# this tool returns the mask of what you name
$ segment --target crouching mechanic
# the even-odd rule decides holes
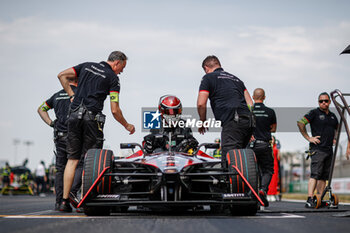
[[[185,126],[185,121],[179,117],[181,117],[182,109],[182,105],[180,99],[175,96],[169,95],[165,95],[160,98],[158,108],[161,118],[162,123],[160,129],[151,129],[151,134],[144,136],[143,146],[147,153],[153,153],[170,150],[173,151],[186,153],[191,154],[197,149],[198,145],[198,141],[193,137],[191,128],[181,126]]]

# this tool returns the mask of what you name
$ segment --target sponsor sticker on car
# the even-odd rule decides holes
[[[108,199],[106,198],[110,199],[108,198],[114,199],[118,199],[119,200],[120,199],[120,195],[114,194],[101,194],[96,197],[98,198]]]
[[[243,193],[226,193],[222,194],[223,199],[233,199],[237,198],[248,197],[247,194]]]

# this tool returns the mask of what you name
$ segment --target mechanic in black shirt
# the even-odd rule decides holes
[[[254,103],[253,112],[255,116],[256,120],[256,128],[254,129],[252,141],[251,146],[255,154],[257,159],[257,163],[259,167],[260,187],[259,193],[266,207],[270,206],[266,197],[271,179],[274,172],[274,162],[273,153],[271,145],[272,135],[271,137],[271,132],[276,132],[277,123],[276,119],[276,115],[273,109],[269,108],[264,105],[265,95],[265,91],[261,88],[255,88],[253,95]]]
[[[47,100],[38,108],[38,112],[43,121],[48,125],[54,128],[54,140],[56,149],[55,158],[55,166],[56,170],[55,177],[55,189],[56,197],[55,210],[59,210],[59,207],[62,201],[63,191],[63,175],[64,171],[67,161],[67,152],[66,148],[67,144],[67,124],[68,112],[71,101],[67,93],[62,89],[53,95]],[[81,177],[83,165],[83,159],[81,159],[76,170],[75,178],[72,187],[72,193],[76,194],[80,188],[81,184]],[[76,78],[69,80],[70,87],[75,91],[77,84],[77,79]],[[56,120],[53,121],[50,117],[48,113],[49,109],[54,109]]]
[[[125,119],[119,106],[119,97],[120,87],[118,74],[122,72],[126,65],[127,61],[125,54],[119,51],[114,51],[109,56],[107,62],[94,63],[92,62],[86,62],[63,71],[57,75],[63,87],[70,97],[72,101],[70,109],[70,114],[68,120],[68,142],[67,146],[68,156],[68,160],[64,174],[64,180],[63,201],[60,207],[61,211],[72,212],[68,199],[74,176],[75,170],[80,159],[84,156],[88,149],[94,148],[98,148],[97,138],[101,135],[101,125],[105,120],[102,112],[104,101],[109,94],[110,96],[111,112],[116,120],[126,128],[132,135],[135,131],[134,125],[128,123]],[[68,79],[78,77],[78,85],[75,93],[71,88]]]
[[[219,59],[215,56],[212,55],[205,58],[202,64],[202,67],[206,74],[202,79],[199,90],[197,102],[197,109],[199,114],[200,120],[204,122],[206,119],[206,113],[207,109],[206,105],[209,97],[212,110],[216,119],[221,121],[222,129],[221,135],[222,155],[222,165],[226,168],[226,154],[231,149],[235,149],[246,148],[252,134],[254,121],[250,109],[253,104],[251,97],[244,84],[240,79],[222,69]],[[208,130],[204,127],[199,129],[199,133],[203,134]]]
[[[336,115],[329,110],[329,106],[331,102],[330,97],[325,91],[318,96],[319,107],[310,111],[300,120],[297,123],[299,129],[304,138],[309,142],[311,159],[311,173],[308,185],[308,199],[305,205],[306,208],[314,208],[313,197],[314,192],[316,188],[318,194],[322,193],[326,185],[326,180],[328,180],[330,169],[333,153],[333,149],[332,147],[334,143],[338,122]],[[306,130],[306,125],[310,123],[312,137],[309,136]]]
[[[198,141],[193,137],[191,128],[185,126],[185,121],[180,118],[182,113],[182,105],[180,99],[175,96],[171,95],[165,95],[160,98],[158,108],[162,120],[161,129],[151,129],[150,133],[144,137],[143,146],[147,153],[154,153],[164,151],[169,151],[169,146],[171,151],[174,151],[192,154],[193,151],[197,149],[198,145]],[[171,137],[171,140],[168,138]]]

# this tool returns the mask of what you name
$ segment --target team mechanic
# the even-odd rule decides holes
[[[47,100],[38,108],[38,112],[43,121],[48,125],[54,128],[54,141],[56,149],[55,158],[56,163],[55,164],[56,173],[55,174],[55,189],[56,197],[55,210],[59,210],[60,205],[62,201],[63,191],[63,177],[64,171],[67,161],[67,152],[66,148],[67,142],[67,124],[68,112],[71,101],[67,93],[62,89],[54,94]],[[81,159],[76,170],[75,177],[72,187],[72,192],[75,196],[81,185],[81,177],[83,165],[83,159]],[[73,91],[75,91],[77,84],[77,79],[75,78],[69,80],[69,84]],[[54,109],[56,120],[52,120],[47,112],[51,109]]]
[[[79,161],[84,155],[88,149],[95,148],[99,148],[97,141],[101,134],[101,123],[104,123],[105,117],[102,113],[104,101],[109,93],[110,97],[111,111],[116,120],[126,128],[132,135],[135,131],[134,125],[128,123],[125,119],[119,106],[119,98],[120,86],[118,74],[122,72],[125,67],[127,62],[127,58],[125,54],[119,51],[114,51],[109,56],[107,62],[94,63],[92,62],[86,62],[65,70],[57,75],[64,89],[68,94],[72,101],[70,109],[70,114],[68,120],[68,141],[67,146],[68,156],[68,160],[64,174],[64,179],[63,200],[59,211],[72,212],[68,199],[74,176],[75,170]],[[78,85],[75,92],[71,89],[68,79],[78,77]]]
[[[212,55],[205,58],[202,64],[202,67],[206,74],[202,79],[199,90],[197,102],[197,108],[199,115],[201,121],[205,121],[207,108],[206,105],[209,97],[212,110],[216,119],[221,121],[222,127],[221,137],[222,153],[222,166],[226,168],[226,153],[231,149],[238,149],[246,147],[251,137],[253,129],[254,121],[250,108],[254,104],[244,84],[239,78],[223,70],[219,60],[216,56]],[[199,133],[203,134],[208,130],[204,127],[199,128]]]
[[[325,91],[318,96],[319,107],[310,111],[300,120],[297,123],[299,130],[305,139],[310,143],[311,167],[311,173],[308,185],[308,198],[305,207],[308,208],[315,208],[312,198],[316,188],[318,194],[322,193],[326,185],[326,181],[329,176],[330,169],[333,153],[332,147],[334,143],[338,122],[336,115],[329,110],[329,106],[331,102],[329,95]],[[309,136],[306,130],[306,125],[310,122],[312,137]]]
[[[274,110],[265,106],[263,102],[264,102],[265,98],[265,91],[261,88],[255,88],[253,95],[254,105],[253,110],[256,120],[256,127],[254,130],[252,140],[250,145],[254,152],[256,156],[259,169],[260,184],[260,188],[259,193],[264,203],[265,207],[269,207],[269,204],[266,197],[271,179],[274,172],[274,162],[273,153],[271,145],[271,132],[276,132],[277,123],[276,119],[276,115]]]

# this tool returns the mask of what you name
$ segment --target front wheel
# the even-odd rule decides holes
[[[235,173],[236,171],[235,167],[242,173],[244,178],[245,178],[256,193],[258,192],[258,174],[256,161],[254,152],[250,149],[232,149],[226,154],[229,172]],[[251,196],[254,201],[254,203],[238,205],[234,205],[230,207],[232,215],[256,215],[258,208],[258,202],[249,187],[245,183],[241,177],[237,174],[238,175],[229,175],[229,193],[243,193],[249,196]]]
[[[107,170],[112,170],[113,158],[113,153],[111,150],[99,149],[91,149],[87,151],[84,163],[83,176],[83,196],[85,196],[91,187],[102,172],[106,168],[110,168]],[[92,195],[103,194],[107,194],[111,192],[111,176],[107,177],[103,177],[97,186],[92,191]]]

